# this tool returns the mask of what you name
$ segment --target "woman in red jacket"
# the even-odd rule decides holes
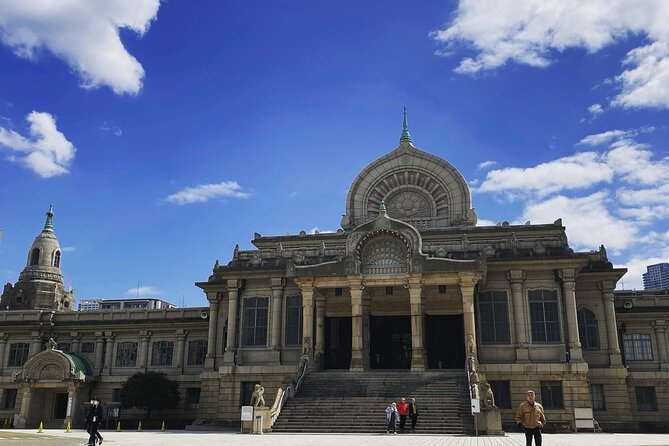
[[[397,405],[397,409],[400,419],[400,425],[399,427],[401,432],[403,432],[405,428],[406,419],[408,414],[408,405],[405,399],[406,398],[402,398],[400,402]]]

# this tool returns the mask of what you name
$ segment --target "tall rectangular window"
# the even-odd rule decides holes
[[[511,409],[510,381],[490,381],[491,389],[493,392],[495,400],[495,404],[501,409]]]
[[[626,360],[637,361],[653,361],[651,338],[649,334],[639,333],[623,333],[623,345],[625,357]]]
[[[5,395],[4,401],[3,404],[3,409],[14,409],[15,407],[18,392],[17,389],[5,389],[4,393]]]
[[[541,381],[541,403],[545,409],[563,409],[564,407],[562,387],[562,383],[559,381]]]
[[[154,341],[152,347],[151,366],[171,366],[173,359],[174,341]]]
[[[557,294],[557,290],[530,290],[528,294],[531,324],[532,340],[533,343],[561,343],[558,303]]]
[[[83,342],[81,345],[81,353],[86,354],[94,353],[95,349],[95,343],[93,342]]]
[[[116,367],[135,367],[137,359],[138,343],[130,341],[125,342],[121,342],[117,345],[116,360]]]
[[[244,298],[243,314],[242,347],[266,347],[267,343],[268,307],[268,299],[265,297]]]
[[[604,393],[602,384],[590,384],[590,388],[591,402],[593,410],[605,410],[605,404]]]
[[[9,356],[7,366],[10,367],[22,367],[28,358],[30,345],[27,343],[11,343],[10,345]]]
[[[482,344],[509,344],[510,342],[507,295],[505,291],[490,291],[478,293],[478,311],[479,319],[480,339]]]
[[[201,392],[201,388],[186,388],[186,405],[187,409],[197,409],[199,405]]]
[[[193,340],[189,341],[188,348],[188,352],[187,365],[203,365],[205,361],[207,350],[208,340]]]
[[[658,411],[655,391],[655,387],[645,386],[637,386],[635,388],[637,407],[638,412],[656,412]]]
[[[285,346],[297,346],[301,345],[302,331],[302,296],[290,296],[286,298],[285,333]]]

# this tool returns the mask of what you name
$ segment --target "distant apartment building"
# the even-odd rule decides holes
[[[111,311],[134,310],[155,310],[176,308],[176,305],[170,303],[156,298],[146,298],[144,299],[109,299],[87,300],[81,301],[79,304],[79,311]]]
[[[97,299],[93,300],[81,300],[78,305],[78,311],[95,311],[99,310],[100,306],[101,299]]]
[[[647,266],[647,272],[642,275],[645,290],[656,289],[669,289],[669,263],[661,263]]]

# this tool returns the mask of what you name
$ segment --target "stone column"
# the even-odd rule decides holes
[[[360,281],[351,281],[350,284],[351,306],[352,326],[352,351],[351,356],[350,371],[364,371],[363,360],[363,313],[362,309],[363,299],[363,292],[364,288]]]
[[[151,331],[141,331],[140,334],[141,338],[139,356],[139,367],[142,369],[146,369],[148,365],[149,361],[149,344],[151,335]]]
[[[96,340],[95,344],[94,367],[93,373],[97,375],[101,374],[103,365],[104,337],[103,339],[104,332],[95,332],[95,336]]]
[[[239,284],[238,280],[227,280],[228,298],[228,312],[227,335],[224,359],[224,363],[231,365],[235,362],[234,358],[236,353],[237,345],[237,320],[239,291]]]
[[[661,370],[669,370],[667,343],[665,335],[667,328],[667,321],[663,320],[656,320],[651,323],[654,329],[656,337],[656,342],[658,353],[658,357],[660,364]]]
[[[283,289],[285,282],[283,278],[271,278],[272,298],[272,307],[271,330],[271,348],[277,351],[281,350],[282,343],[281,340],[282,316],[283,300]]]
[[[424,371],[426,367],[426,360],[423,341],[423,293],[421,281],[418,279],[410,281],[409,285],[410,305],[411,316],[412,344],[411,371]]]
[[[8,342],[8,336],[4,333],[0,333],[0,375],[6,363],[5,359],[7,340]],[[1,398],[0,401],[2,401]]]
[[[305,357],[312,358],[313,332],[313,317],[314,295],[313,281],[309,280],[300,283],[302,297],[303,313],[303,329],[302,352],[302,356]]]
[[[615,312],[614,297],[613,291],[615,287],[615,281],[601,281],[598,285],[600,289],[605,313],[605,321],[607,334],[608,348],[608,352],[611,366],[622,367],[622,360],[617,328],[617,324]]]
[[[113,366],[113,358],[114,342],[115,334],[112,332],[106,332],[105,335],[106,346],[105,350],[104,371],[104,375],[111,375],[111,370]]]
[[[320,295],[316,299],[316,326],[315,349],[315,360],[320,363],[323,359],[325,342],[324,344],[325,326],[326,301],[324,296]]]
[[[371,297],[368,293],[363,291],[362,300],[362,329],[363,345],[362,349],[363,365],[364,370],[370,370],[370,356],[371,348],[370,343],[371,333],[371,329],[370,325],[371,321]]]
[[[563,298],[565,306],[565,310],[567,319],[567,325],[569,340],[569,348],[572,362],[583,362],[582,348],[579,335],[576,305],[575,282],[575,271],[572,269],[561,269],[561,278],[563,282],[564,295]]]
[[[71,343],[70,349],[72,353],[80,353],[81,336],[76,332],[72,332],[71,335],[72,340]]]
[[[31,426],[27,426],[28,418],[30,413],[31,399],[32,394],[31,389],[27,384],[22,389],[22,393],[21,406],[19,414],[19,420],[15,428],[24,429]]]
[[[211,292],[206,294],[209,304],[209,318],[208,331],[207,352],[205,360],[205,368],[209,369],[213,369],[215,366],[216,351],[218,335],[218,323],[219,317],[220,297],[221,297],[219,292]]]
[[[473,356],[476,361],[478,361],[477,350],[475,317],[474,312],[474,295],[476,283],[478,282],[478,278],[470,274],[459,274],[460,290],[462,295],[463,309],[464,328],[466,355],[469,356]]]
[[[525,307],[525,298],[523,290],[523,285],[525,278],[525,272],[522,270],[511,270],[506,273],[511,285],[512,296],[511,294],[514,322],[514,329],[516,349],[516,361],[520,363],[526,363],[530,362],[529,357],[529,352],[527,334],[527,323]]]
[[[42,341],[41,336],[39,332],[32,332],[31,335],[31,345],[29,353],[29,357],[31,357],[36,354],[40,352],[42,348]]]
[[[176,351],[176,360],[174,365],[178,368],[183,370],[184,365],[185,351],[186,339],[188,332],[187,330],[177,330],[176,334],[177,338]]]

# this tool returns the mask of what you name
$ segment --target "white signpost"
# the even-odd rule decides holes
[[[72,397],[69,397],[68,399],[66,413],[66,417],[71,417],[72,404],[73,400]]]
[[[253,417],[254,407],[252,406],[242,406],[241,409],[241,416],[242,432],[243,434],[243,430],[244,422],[253,422]]]

